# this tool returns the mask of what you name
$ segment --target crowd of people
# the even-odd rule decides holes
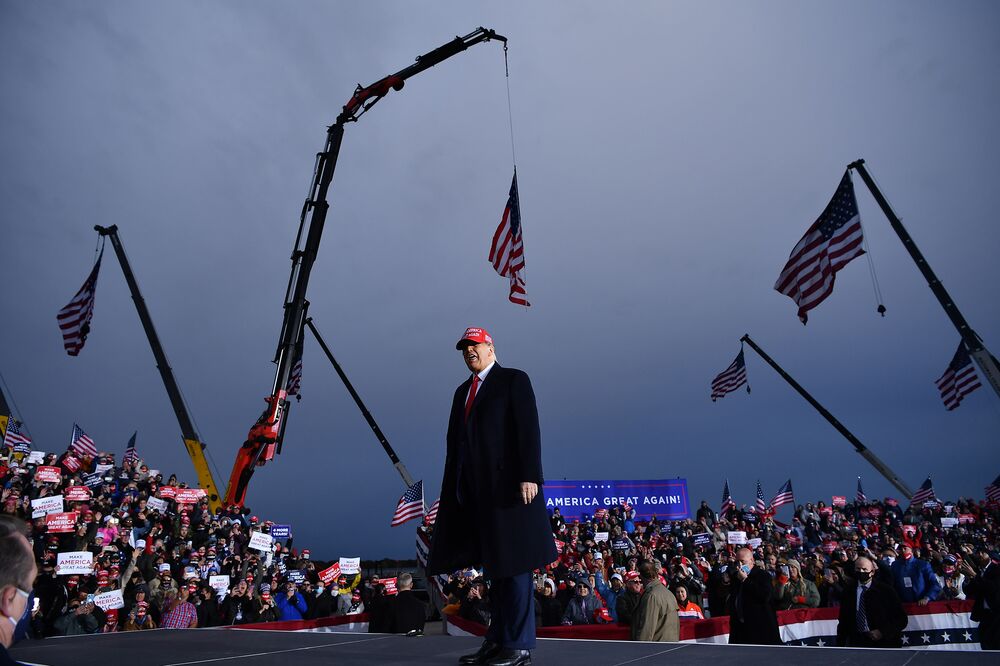
[[[394,591],[375,576],[363,581],[361,573],[333,575],[324,562],[313,561],[309,549],[296,550],[291,537],[270,539],[268,547],[254,548],[250,541],[255,532],[269,533],[274,524],[253,514],[248,508],[226,507],[211,511],[205,494],[177,492],[188,488],[173,475],[166,478],[137,459],[116,462],[114,455],[47,454],[40,460],[10,449],[0,450],[0,515],[21,520],[38,568],[29,603],[18,627],[17,639],[167,628],[209,627],[284,620],[312,619],[369,612],[376,630],[408,632],[423,628],[423,603],[413,598],[411,575],[399,575]],[[58,570],[61,555],[85,562],[74,561],[72,573]],[[39,507],[46,497],[54,499],[58,511]]]
[[[982,501],[931,502],[905,508],[889,498],[882,501],[846,502],[832,507],[821,501],[796,506],[788,523],[777,519],[773,511],[762,512],[746,506],[734,507],[721,515],[703,502],[692,519],[636,521],[633,507],[622,505],[566,521],[557,507],[551,513],[552,533],[560,553],[558,561],[535,574],[537,626],[582,625],[613,623],[632,626],[633,637],[650,640],[650,617],[663,617],[666,604],[676,617],[658,623],[664,640],[677,640],[676,618],[693,619],[730,615],[731,642],[779,643],[777,622],[768,619],[764,628],[754,627],[755,605],[772,618],[777,610],[844,606],[856,613],[859,586],[866,591],[874,584],[894,613],[884,628],[862,636],[846,633],[838,639],[842,644],[896,646],[907,621],[901,604],[970,598],[977,601],[971,618],[978,622],[982,645],[997,646],[1000,636],[1000,506]],[[476,571],[469,570],[450,576],[443,590],[448,600],[443,612],[488,625],[488,585]],[[861,608],[877,603],[874,592]]]

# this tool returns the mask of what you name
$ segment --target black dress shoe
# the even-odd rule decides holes
[[[507,649],[501,649],[493,658],[487,662],[491,666],[523,666],[531,664],[531,654],[529,650]]]
[[[487,664],[489,660],[498,654],[501,650],[501,645],[488,641],[484,641],[478,651],[472,654],[462,656],[458,659],[460,664]]]

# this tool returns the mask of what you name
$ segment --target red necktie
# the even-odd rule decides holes
[[[478,374],[474,374],[472,384],[470,388],[465,407],[465,418],[468,419],[477,391],[478,385],[481,381]]]

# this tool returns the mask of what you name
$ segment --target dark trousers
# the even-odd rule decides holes
[[[485,639],[498,644],[505,648],[526,650],[535,648],[535,618],[532,574],[528,572],[511,577],[490,579],[490,601],[491,621]]]

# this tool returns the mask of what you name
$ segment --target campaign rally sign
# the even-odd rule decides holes
[[[166,500],[161,499],[154,497],[150,497],[147,501],[146,505],[149,510],[158,510],[162,514],[166,514],[168,505]]]
[[[202,498],[206,496],[206,492],[200,488],[184,488],[182,489],[177,489],[174,498],[178,504],[195,504]]]
[[[582,514],[592,515],[596,511],[603,508],[609,509],[627,503],[634,507],[636,520],[650,519],[654,514],[660,519],[677,520],[690,518],[690,511],[686,479],[677,478],[660,480],[563,480],[546,483],[543,487],[547,509],[552,510],[558,507],[566,520],[581,519]]]
[[[60,468],[56,466],[38,466],[35,473],[35,480],[44,483],[60,483],[62,477]]]
[[[102,463],[95,466],[95,472],[102,474],[107,471],[113,469],[114,465],[106,463]]]
[[[605,542],[609,540],[609,532],[605,531],[595,532],[594,539],[595,543]]]
[[[760,547],[762,543],[762,538],[753,538],[746,541],[746,545],[752,549],[756,549]]]
[[[955,517],[941,517],[941,525],[942,529],[949,529],[953,528],[957,526],[959,522],[959,518]]]
[[[305,582],[306,577],[305,572],[301,570],[296,570],[295,569],[287,571],[287,579],[290,581],[300,585]]]
[[[70,533],[75,531],[78,514],[75,512],[67,512],[65,513],[59,512],[57,513],[50,513],[45,516],[46,527],[47,533]]]
[[[93,553],[89,551],[74,551],[72,552],[61,552],[57,553],[57,561],[55,571],[57,575],[91,574],[93,570]]]
[[[692,544],[695,546],[703,546],[710,545],[712,541],[712,535],[709,533],[699,533],[693,535],[692,540]]]
[[[352,575],[356,574],[360,572],[360,557],[346,558],[342,556],[339,560],[340,569],[343,574]]]
[[[832,505],[835,507],[846,507],[846,496],[832,496]]]
[[[19,442],[13,446],[13,452],[19,454],[27,454],[31,452],[31,447],[29,443],[23,442]]]
[[[81,486],[70,486],[65,489],[64,494],[65,500],[71,502],[84,502],[89,501],[92,497],[92,491],[85,485]]]
[[[271,549],[273,541],[271,535],[260,532],[252,532],[249,539],[248,547],[263,552],[269,552]]]
[[[216,592],[217,596],[222,596],[228,592],[230,584],[230,577],[227,575],[209,575],[209,584]]]
[[[291,526],[289,525],[280,525],[276,524],[271,526],[270,531],[271,536],[276,539],[286,539],[292,537]]]
[[[113,609],[120,609],[124,607],[123,590],[119,589],[95,595],[93,599],[95,605],[105,611]]]
[[[377,579],[377,584],[381,584],[385,586],[385,594],[388,596],[395,595],[398,593],[397,586],[397,577],[390,578],[381,578]]]
[[[745,531],[738,531],[734,530],[727,533],[727,543],[735,545],[743,545],[747,543],[747,536]]]
[[[63,495],[54,495],[31,500],[32,512],[32,518],[44,516],[50,513],[58,513],[64,511]]]
[[[89,488],[94,488],[100,486],[103,482],[102,474],[94,472],[95,473],[86,473],[82,475],[82,479],[85,486]]]
[[[159,497],[163,499],[174,499],[178,491],[177,487],[169,486],[163,486],[159,488],[158,493]]]
[[[25,460],[25,464],[35,464],[37,465],[43,462],[46,454],[44,451],[34,450],[30,452]]]
[[[329,585],[341,575],[341,570],[339,562],[338,562],[323,570],[318,573],[319,578],[325,585]]]

